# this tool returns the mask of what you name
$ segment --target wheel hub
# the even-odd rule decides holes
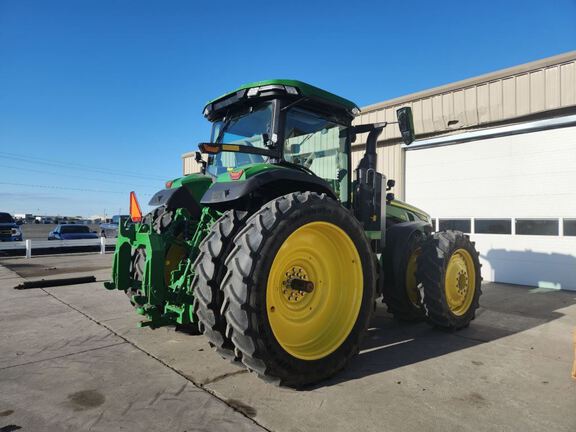
[[[282,283],[282,292],[286,300],[290,303],[297,303],[303,300],[305,296],[313,291],[314,285],[309,279],[309,276],[303,267],[295,265],[290,270],[285,273],[285,277]]]
[[[468,276],[466,272],[462,270],[458,272],[457,281],[456,281],[458,289],[458,293],[462,296],[465,296],[468,286]]]

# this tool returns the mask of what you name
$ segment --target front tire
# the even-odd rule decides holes
[[[403,321],[422,321],[425,317],[425,312],[423,307],[420,293],[418,287],[419,284],[416,276],[418,256],[420,256],[425,236],[422,232],[417,231],[411,236],[402,250],[391,257],[392,261],[392,270],[394,274],[385,294],[385,301],[388,307],[388,311],[393,314],[396,319]]]
[[[426,318],[432,325],[449,330],[457,330],[468,326],[475,316],[481,294],[481,267],[479,261],[479,255],[469,237],[458,231],[441,231],[433,234],[424,244],[418,262],[417,279],[422,282],[423,297],[422,301],[426,312]]]
[[[224,298],[223,310],[227,324],[227,333],[236,348],[235,353],[247,367],[266,380],[293,387],[308,385],[329,377],[344,367],[348,360],[358,352],[360,340],[366,330],[372,311],[375,293],[375,268],[372,252],[361,226],[351,213],[335,201],[322,194],[297,192],[277,198],[268,203],[252,216],[235,239],[236,245],[226,261],[228,271],[223,282]]]

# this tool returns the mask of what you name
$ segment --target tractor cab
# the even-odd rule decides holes
[[[227,174],[262,164],[273,164],[276,168],[287,167],[298,170],[305,176],[314,175],[323,180],[341,202],[348,205],[350,198],[350,147],[352,119],[361,112],[353,102],[302,82],[290,80],[269,80],[245,85],[208,103],[203,113],[212,123],[211,142],[200,145],[202,151],[209,154],[205,172],[215,178],[226,178]]]

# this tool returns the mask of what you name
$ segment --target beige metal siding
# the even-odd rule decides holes
[[[398,108],[409,105],[413,111],[416,136],[431,136],[444,134],[463,129],[477,128],[497,123],[513,122],[527,115],[536,115],[551,110],[576,106],[576,51],[557,56],[418,93],[363,108],[361,114],[355,119],[354,124],[363,124],[386,121],[395,121],[395,113]],[[395,192],[399,198],[404,198],[404,156],[400,141],[400,134],[396,125],[389,125],[379,137],[378,152],[378,168],[389,178],[395,178],[397,186]],[[353,168],[357,164],[366,142],[367,134],[359,134],[353,146]]]
[[[479,127],[493,123],[512,121],[520,117],[542,113],[555,109],[572,107],[576,105],[576,51],[535,62],[422,92],[363,108],[362,113],[356,120],[355,124],[363,124],[384,119],[389,121],[394,119],[396,109],[402,106],[412,106],[416,133],[427,136],[445,133],[458,129]],[[383,142],[400,138],[397,128],[391,127],[386,129],[380,138]],[[356,144],[365,144],[366,134],[362,134]]]
[[[560,95],[560,100],[561,106],[567,106],[576,104],[576,62],[571,62],[560,66],[560,86],[561,90]]]
[[[200,172],[200,166],[195,160],[195,152],[189,152],[191,153],[186,153],[182,155],[183,165],[183,175],[186,175]]]

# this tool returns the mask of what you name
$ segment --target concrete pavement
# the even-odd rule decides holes
[[[88,430],[99,431],[135,430],[170,431],[263,431],[254,421],[203,389],[133,344],[65,302],[47,289],[13,290],[13,286],[24,280],[0,265],[0,431],[73,431]],[[112,304],[117,297],[108,297]]]
[[[212,352],[204,338],[176,332],[169,328],[154,330],[136,328],[139,317],[132,310],[123,293],[105,291],[100,282],[108,277],[110,256],[80,255],[74,256],[38,257],[27,261],[35,266],[13,266],[27,262],[22,259],[3,259],[0,264],[10,265],[28,278],[64,277],[67,273],[81,269],[70,276],[93,274],[99,279],[98,283],[19,291],[10,289],[22,280],[11,271],[2,269],[0,280],[0,427],[12,424],[27,430],[133,430],[147,427],[153,430],[256,430],[260,427],[276,431],[519,431],[576,431],[576,383],[569,378],[572,359],[572,332],[576,324],[576,293],[486,283],[477,318],[467,330],[450,334],[429,328],[426,324],[403,324],[395,322],[380,306],[362,350],[346,370],[333,379],[302,392],[268,385]]]

